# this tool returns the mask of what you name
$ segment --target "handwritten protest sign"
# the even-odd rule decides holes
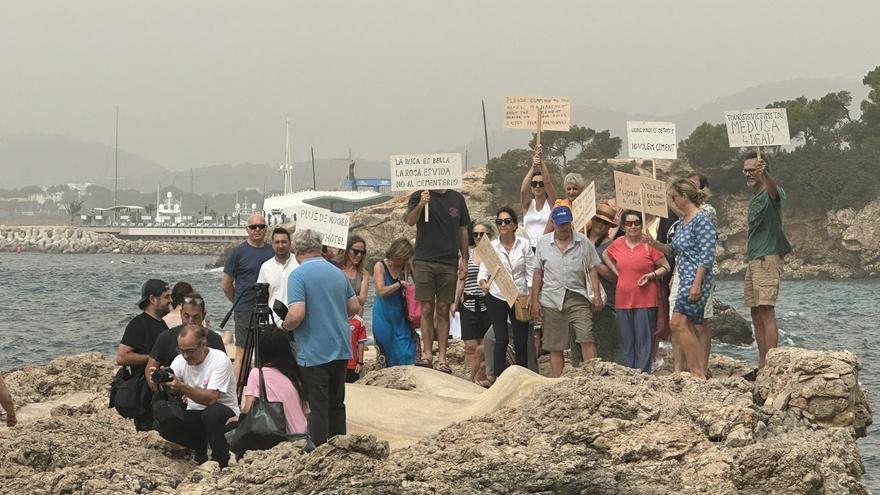
[[[668,122],[627,121],[628,150],[629,157],[634,158],[657,159],[677,159],[677,147],[675,123]]]
[[[571,101],[569,97],[512,96],[507,96],[505,103],[505,128],[537,130],[538,109],[541,109],[544,131],[570,131]]]
[[[615,196],[617,208],[629,209],[666,218],[668,214],[666,184],[661,181],[635,175],[614,171]],[[644,201],[640,198],[644,189]]]
[[[786,145],[790,144],[790,137],[786,109],[762,109],[731,111],[725,111],[725,119],[730,147],[753,147]]]
[[[590,220],[595,216],[596,210],[596,203],[595,182],[591,182],[572,203],[573,225],[575,231],[583,231]]]
[[[461,153],[445,153],[443,154],[428,154],[394,155],[390,157],[391,190],[396,191],[428,190],[433,189],[459,189],[462,184],[462,164]]]
[[[508,269],[502,262],[487,236],[483,236],[481,241],[477,245],[475,249],[475,255],[479,258],[481,263],[485,264],[491,277],[491,281],[494,282],[504,297],[509,307],[513,307],[518,295],[518,290],[511,274]]]
[[[296,211],[296,227],[314,230],[322,235],[322,243],[329,246],[338,248],[345,249],[348,237],[350,218],[346,215],[334,213],[329,210],[306,205],[300,205]]]

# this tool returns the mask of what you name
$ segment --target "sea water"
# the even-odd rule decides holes
[[[32,364],[44,364],[55,357],[97,350],[112,357],[127,322],[140,311],[136,307],[142,283],[149,278],[160,278],[171,284],[182,280],[188,282],[204,296],[211,325],[216,328],[231,305],[220,289],[222,270],[205,268],[216,258],[200,256],[137,256],[117,254],[91,255],[61,255],[0,253],[0,372]],[[780,344],[826,350],[850,350],[859,356],[864,366],[859,379],[867,387],[874,411],[880,411],[880,349],[875,344],[880,325],[880,280],[836,281],[784,281],[777,312],[780,324]],[[880,424],[869,427],[868,437],[858,441],[867,473],[863,481],[874,491],[880,490]],[[718,281],[716,296],[748,317],[742,303],[742,284],[740,280]],[[756,362],[757,348],[722,345],[713,346],[712,351]],[[364,315],[369,325],[372,301],[370,297]]]

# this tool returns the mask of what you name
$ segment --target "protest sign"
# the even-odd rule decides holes
[[[595,182],[591,182],[572,203],[573,225],[575,231],[583,231],[586,226],[595,215],[596,211],[596,205]]]
[[[460,153],[445,153],[441,154],[428,154],[394,155],[390,157],[391,191],[405,191],[439,189],[459,189],[462,184],[462,161]]]
[[[677,159],[677,147],[675,123],[668,122],[627,121],[628,155],[632,158],[655,159]]]
[[[570,127],[571,101],[569,97],[512,96],[507,96],[505,103],[505,127],[509,128],[533,130],[537,129],[538,109],[541,110],[544,131],[569,131]]]
[[[615,196],[617,208],[634,210],[664,218],[668,217],[666,184],[661,181],[635,175],[614,171]],[[642,200],[642,191],[644,191],[644,200]]]
[[[296,211],[296,228],[305,228],[313,230],[322,235],[322,244],[342,249],[346,249],[346,245],[348,237],[350,218],[346,215],[335,213],[325,209],[307,205],[300,205]]]
[[[490,281],[495,283],[504,297],[508,305],[512,308],[516,300],[519,293],[512,276],[508,269],[502,262],[487,236],[483,236],[481,241],[477,245],[475,249],[475,254],[483,265],[484,263],[490,275]]]
[[[762,109],[731,111],[725,111],[725,120],[730,147],[754,147],[786,145],[790,144],[790,137],[786,109]]]

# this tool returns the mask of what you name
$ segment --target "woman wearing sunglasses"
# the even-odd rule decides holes
[[[477,281],[480,265],[474,258],[474,247],[485,238],[494,239],[494,227],[489,221],[482,221],[473,224],[470,228],[468,267],[465,279],[457,281],[456,296],[452,307],[460,312],[461,322],[461,337],[465,345],[465,367],[469,372],[469,379],[482,386],[487,387],[491,384],[485,375],[483,339],[491,323],[487,311],[485,296]]]
[[[614,304],[622,356],[624,365],[647,373],[651,371],[652,362],[653,334],[657,321],[658,287],[656,281],[669,273],[669,264],[661,251],[642,243],[642,217],[639,212],[628,210],[621,215],[625,235],[613,241],[603,254],[604,262],[617,276]]]
[[[542,145],[536,145],[532,165],[527,171],[521,185],[520,197],[523,214],[524,227],[528,236],[533,252],[539,238],[543,235],[546,226],[550,218],[550,214],[556,197],[556,191],[550,179],[550,175],[542,158]]]
[[[710,296],[713,279],[712,269],[714,264],[717,235],[715,226],[707,214],[700,207],[706,195],[696,187],[693,182],[687,179],[676,180],[669,188],[668,197],[675,210],[684,213],[671,244],[662,244],[646,234],[644,237],[652,246],[674,257],[676,262],[676,276],[679,286],[675,299],[671,323],[673,344],[684,352],[687,367],[693,376],[702,379],[706,379],[705,347],[701,342],[702,335],[698,333],[696,326],[705,322],[704,310]]]
[[[493,370],[496,377],[500,376],[506,366],[506,356],[509,339],[509,319],[513,328],[514,347],[516,364],[523,367],[528,367],[528,322],[517,320],[515,309],[508,306],[504,296],[496,283],[490,280],[495,278],[496,274],[490,274],[485,263],[481,263],[478,281],[486,296],[486,303],[495,335],[495,345],[493,355]],[[510,273],[516,285],[520,297],[529,295],[529,283],[533,274],[533,252],[528,240],[515,235],[518,225],[517,215],[508,205],[497,210],[495,223],[499,233],[498,239],[492,241],[492,245],[501,261],[502,266]]]
[[[342,264],[342,268],[346,275],[363,309],[368,293],[369,279],[368,275],[363,266],[367,253],[365,240],[361,237],[357,235],[350,235],[347,242],[347,246]]]

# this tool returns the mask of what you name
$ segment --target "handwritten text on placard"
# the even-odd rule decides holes
[[[673,122],[659,122],[627,121],[628,153],[630,158],[661,159],[677,159],[677,153],[676,128]]]
[[[668,214],[667,201],[667,192],[665,182],[635,175],[614,171],[615,195],[617,208],[630,209],[642,212],[641,190],[644,190],[644,213],[650,214],[666,218]]]
[[[730,147],[750,147],[786,145],[790,144],[790,138],[786,108],[778,109],[763,109],[732,111],[725,111],[725,120]]]
[[[514,96],[507,96],[505,103],[505,128],[537,130],[537,109],[541,108],[542,118],[542,129],[546,131],[570,131],[571,101],[569,97]]]
[[[391,189],[395,191],[403,191],[441,189],[457,189],[461,188],[462,165],[461,154],[456,153],[438,154],[392,155],[390,159]]]

